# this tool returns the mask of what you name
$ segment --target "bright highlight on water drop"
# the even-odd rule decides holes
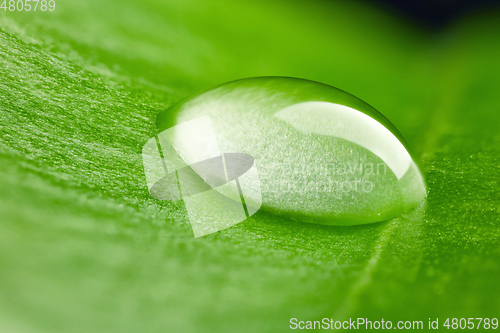
[[[206,188],[214,190],[220,197],[243,202],[244,213],[239,213],[239,220],[229,223],[233,225],[249,216],[245,203],[249,203],[253,214],[259,209],[291,219],[312,223],[343,226],[371,223],[391,219],[414,207],[426,197],[425,181],[402,135],[384,116],[368,104],[345,92],[330,86],[301,79],[277,77],[264,77],[239,80],[218,86],[183,100],[159,115],[157,119],[158,134],[170,129],[169,136],[180,138],[178,144],[170,147],[186,167],[205,159],[215,157],[207,153],[215,150],[217,155],[246,156],[246,161],[253,159],[252,175],[232,190],[221,191],[211,185]],[[200,121],[208,118],[210,127],[210,138],[200,140],[200,132],[193,127],[181,125]],[[196,171],[203,181],[209,183],[215,173],[227,176],[227,166],[222,164],[219,171]],[[203,206],[210,207],[213,216],[214,206],[206,201],[195,214],[203,217]],[[224,222],[218,228],[206,229],[214,231],[224,229]],[[159,198],[176,197],[171,195],[157,194]],[[246,165],[235,169],[249,170],[250,166]],[[232,215],[220,212],[220,219]],[[158,190],[158,186],[150,185],[150,189]],[[226,183],[221,178],[216,184]],[[227,210],[228,204],[219,207]]]

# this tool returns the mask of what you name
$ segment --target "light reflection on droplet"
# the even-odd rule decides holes
[[[209,116],[220,151],[226,153],[244,153],[253,157],[260,181],[258,192],[249,181],[246,190],[249,194],[248,200],[252,200],[251,193],[262,194],[262,209],[286,217],[306,222],[333,225],[356,225],[386,220],[397,216],[414,207],[426,197],[426,188],[424,179],[401,134],[383,115],[361,100],[339,89],[315,82],[293,78],[265,77],[240,80],[224,84],[184,100],[159,115],[157,122],[160,132],[179,124],[202,117]],[[199,160],[200,149],[181,142],[182,150],[178,152],[188,166]],[[176,137],[189,139],[194,133],[173,133]]]

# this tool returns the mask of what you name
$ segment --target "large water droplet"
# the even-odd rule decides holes
[[[306,222],[333,225],[350,225],[370,223],[390,219],[415,206],[426,197],[426,188],[424,180],[401,134],[383,115],[361,100],[341,90],[315,82],[292,78],[266,77],[240,80],[221,85],[183,100],[158,116],[157,123],[160,132],[177,125],[203,117],[209,117],[220,152],[249,154],[253,158],[260,182],[246,184],[247,202],[262,200],[261,209],[290,218]],[[178,153],[187,166],[200,161],[200,150],[187,142]]]

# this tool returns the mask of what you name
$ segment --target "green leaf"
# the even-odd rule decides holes
[[[288,331],[290,318],[312,320],[366,317],[372,320],[420,320],[498,316],[500,308],[499,175],[500,114],[498,110],[500,21],[497,14],[483,14],[465,19],[438,35],[427,35],[374,8],[352,2],[218,1],[134,1],[94,1],[58,3],[54,12],[4,12],[0,18],[0,97],[2,136],[0,142],[0,330],[8,332],[208,332]],[[392,221],[358,227],[329,227],[289,221],[261,212],[243,223],[210,236],[194,239],[181,205],[155,200],[148,195],[139,154],[143,144],[154,134],[156,114],[188,94],[232,79],[266,75],[301,77],[326,83],[354,94],[377,108],[404,134],[421,159],[429,185],[427,204]]]

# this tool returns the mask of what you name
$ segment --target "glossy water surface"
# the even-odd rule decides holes
[[[246,153],[254,158],[260,181],[255,184],[261,188],[247,191],[263,197],[261,209],[286,217],[306,222],[333,225],[356,225],[386,220],[397,216],[421,202],[426,197],[426,185],[421,173],[403,137],[393,125],[380,113],[363,101],[339,89],[315,82],[294,78],[265,77],[239,80],[221,85],[183,100],[159,115],[157,121],[159,132],[194,119],[209,116],[221,153]],[[178,152],[186,164],[190,165],[199,161],[199,148],[185,144],[183,150]]]

